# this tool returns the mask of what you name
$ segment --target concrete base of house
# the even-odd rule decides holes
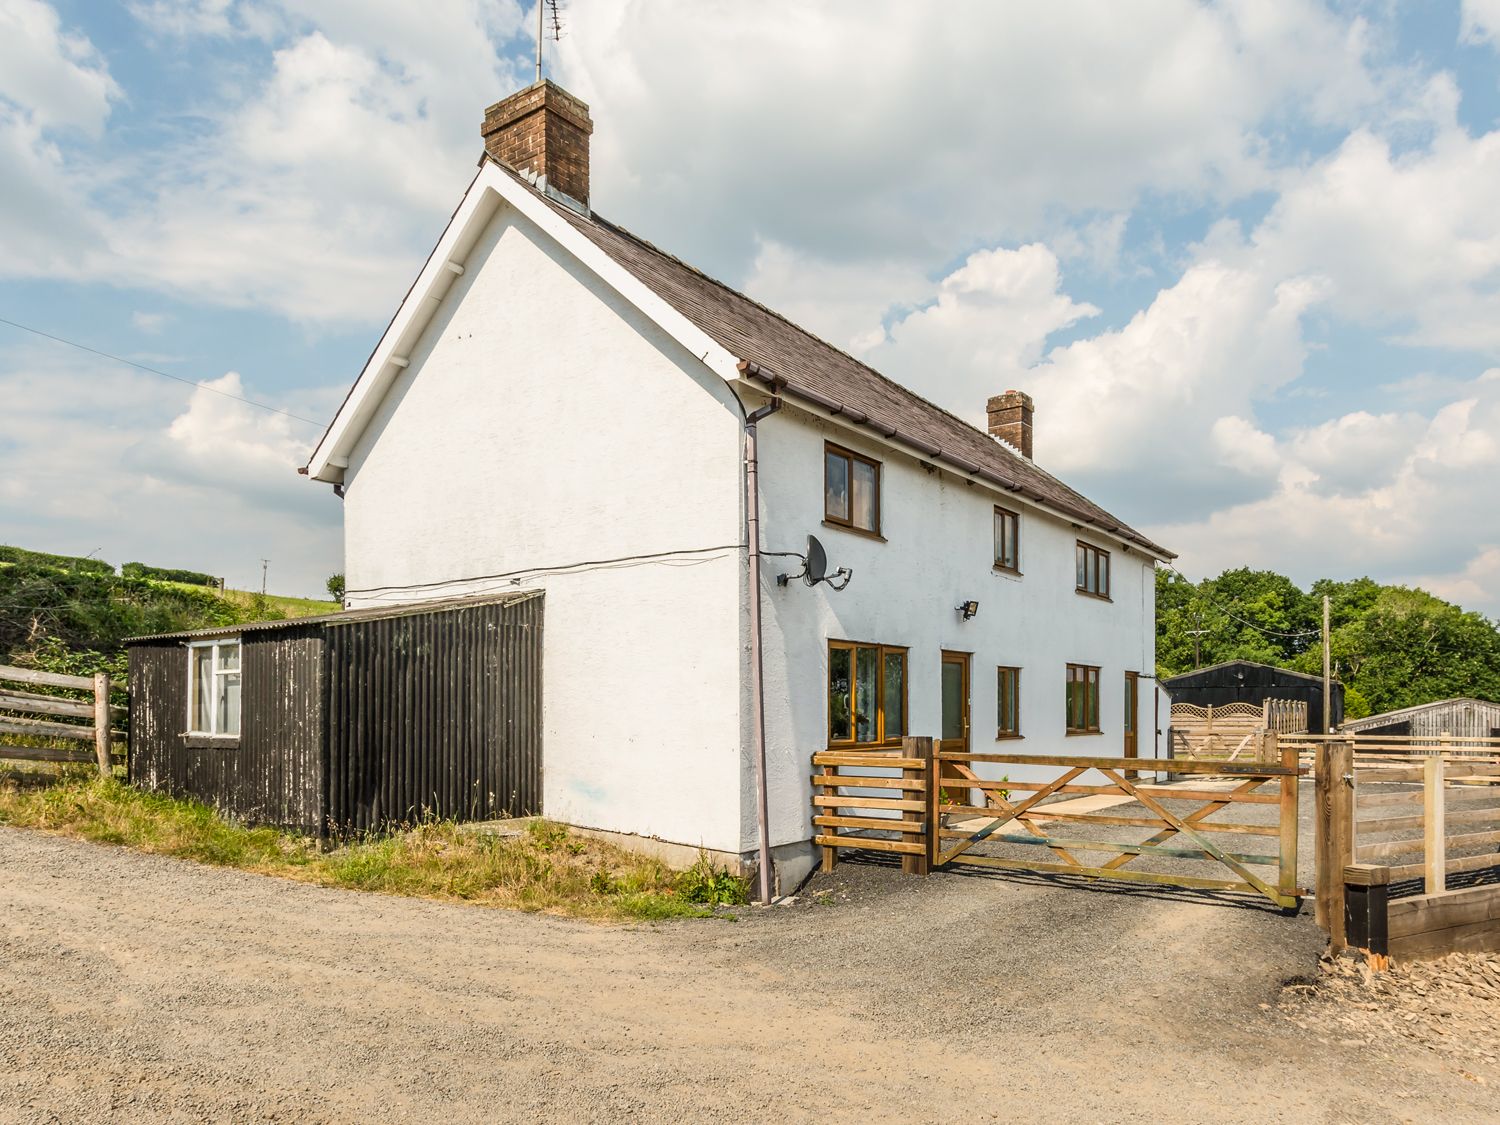
[[[700,854],[706,855],[711,863],[751,880],[752,886],[759,880],[758,852],[736,853],[637,835],[569,824],[570,831],[657,859],[673,868],[686,868],[697,862]],[[775,878],[773,890],[777,896],[793,894],[818,867],[822,851],[809,840],[780,845],[771,849]],[[533,817],[473,823],[463,826],[469,830],[502,836],[521,835]]]

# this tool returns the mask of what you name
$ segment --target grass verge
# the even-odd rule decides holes
[[[541,820],[529,822],[524,834],[502,837],[465,830],[450,821],[429,821],[402,831],[350,841],[325,853],[312,838],[263,827],[246,827],[223,818],[205,804],[139,791],[115,779],[66,778],[42,788],[0,778],[0,824],[37,829],[82,839],[329,886],[597,919],[661,919],[714,916],[714,906],[745,903],[749,889],[745,880],[713,865],[704,855],[687,871],[675,871],[658,861],[569,831],[565,826]]]

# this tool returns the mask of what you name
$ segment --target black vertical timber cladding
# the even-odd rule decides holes
[[[479,819],[541,811],[541,656],[542,598],[532,597],[506,603],[478,603],[463,607],[329,624],[326,629],[328,668],[328,819],[333,829],[358,831],[416,821],[426,816]]]
[[[248,628],[239,637],[242,647],[242,723],[238,740],[216,742],[187,735],[187,646],[183,636],[133,641],[129,653],[131,724],[130,780],[143,788],[191,796],[245,820],[316,832],[375,829],[431,816],[477,819],[542,811],[542,598],[539,594],[507,601],[471,602],[424,612],[407,606],[384,615],[361,614]]]
[[[309,831],[316,830],[322,818],[322,752],[323,642],[319,628],[289,623],[287,627],[241,634],[241,730],[237,740],[211,740],[188,735],[187,646],[180,638],[133,644],[129,652],[132,724],[130,781],[144,788],[193,797],[248,822],[272,824]]]

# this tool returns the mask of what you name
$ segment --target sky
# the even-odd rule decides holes
[[[1420,586],[1496,618],[1500,608],[1500,0],[1320,3],[1116,2],[565,0],[563,38],[546,44],[548,74],[592,106],[592,206],[981,426],[986,397],[1014,386],[1034,396],[1036,461],[1174,551],[1192,579],[1240,565],[1275,569],[1300,581],[1361,576]],[[175,376],[178,382],[0,324],[0,543],[211,572],[253,588],[267,562],[272,591],[312,596],[341,565],[340,500],[295,472],[353,380],[474,173],[483,108],[532,80],[534,8],[502,0],[0,0],[0,317]]]

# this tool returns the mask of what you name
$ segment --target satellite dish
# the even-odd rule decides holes
[[[813,586],[827,577],[827,558],[825,549],[815,536],[808,535],[807,555],[803,579],[807,585]]]

